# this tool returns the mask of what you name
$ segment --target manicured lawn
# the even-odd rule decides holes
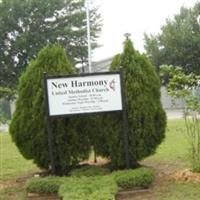
[[[12,143],[11,138],[9,134],[5,133],[0,133],[0,180],[7,180],[15,178],[22,176],[26,176],[26,174],[30,174],[30,173],[35,171],[39,169],[34,165],[32,161],[28,161],[25,159],[23,157],[19,152],[17,148],[13,142]]]
[[[17,185],[14,187],[10,187],[6,189],[1,189],[0,187],[0,200],[26,200],[26,194],[25,189],[23,185]]]
[[[130,200],[196,200],[200,199],[200,183],[186,183],[176,182],[168,179],[168,174],[173,176],[174,172],[178,171],[181,169],[190,168],[189,157],[188,152],[189,144],[188,146],[187,135],[186,130],[184,126],[184,121],[179,119],[177,120],[168,120],[168,124],[166,133],[166,137],[163,143],[159,147],[156,152],[156,154],[145,159],[141,164],[153,166],[161,175],[159,176],[163,176],[165,180],[159,180],[155,185],[152,190],[149,194],[137,195],[133,198],[128,199]]]
[[[200,183],[182,183],[173,181],[166,178],[168,173],[172,173],[181,169],[187,168],[189,167],[188,156],[188,148],[189,148],[186,137],[186,133],[183,120],[169,120],[167,129],[166,133],[166,137],[164,141],[159,147],[154,155],[147,158],[141,162],[141,164],[151,166],[157,171],[162,174],[161,178],[155,183],[149,193],[145,194],[137,194],[129,198],[129,200],[196,200],[200,199]],[[12,142],[10,136],[7,134],[0,134],[0,196],[0,200],[8,200],[12,199],[21,200],[25,199],[24,183],[16,184],[16,179],[20,177],[24,177],[34,172],[40,170],[30,161],[28,161],[23,158],[15,146]],[[1,189],[1,185],[5,183],[6,185],[7,183],[11,184],[15,183],[13,186],[3,190]],[[162,176],[164,177],[162,180]]]
[[[152,156],[149,157],[145,159],[145,163],[148,162],[163,162],[161,163],[167,162],[174,163],[181,162],[185,165],[189,165],[188,158],[188,147],[189,149],[187,138],[186,130],[184,126],[184,120],[180,119],[175,119],[177,120],[168,120],[168,123],[166,131],[166,137],[163,142],[157,149],[156,153]]]
[[[164,186],[159,189],[155,192],[155,196],[157,196],[157,199],[162,200],[199,200],[200,198],[200,192],[199,187],[200,189],[200,184],[188,183],[176,183],[170,182],[172,183],[168,183],[164,188]]]
[[[199,200],[200,198],[200,192],[199,187],[200,189],[200,185],[198,182],[197,184],[191,183],[180,183],[170,182],[166,182],[166,183],[156,188],[148,193],[144,194],[137,194],[136,196],[125,199],[128,200]]]
[[[34,165],[32,161],[29,161],[23,158],[23,157],[19,152],[17,148],[13,142],[11,140],[11,136],[7,133],[0,133],[0,200],[25,200],[25,194],[24,183],[26,179],[27,176],[34,172],[39,171],[39,169]]]

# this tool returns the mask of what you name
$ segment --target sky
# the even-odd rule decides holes
[[[111,57],[117,54],[122,52],[123,48],[124,34],[129,32],[135,48],[141,52],[144,52],[144,33],[151,34],[149,33],[155,34],[159,33],[161,26],[164,25],[167,18],[173,18],[174,14],[178,14],[180,10],[181,6],[192,7],[199,0],[90,0],[95,5],[99,5],[99,11],[101,15],[103,24],[102,31],[99,38],[97,42],[101,47],[97,49],[92,51],[92,61],[97,61]]]

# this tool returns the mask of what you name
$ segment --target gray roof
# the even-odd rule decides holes
[[[113,59],[113,57],[109,57],[111,58],[107,58],[99,61],[92,62],[91,71],[92,72],[105,72],[109,71],[110,66]],[[88,73],[89,71],[88,66],[86,66],[77,68],[78,69],[80,73]]]
[[[111,58],[108,58],[95,62],[92,63],[92,72],[104,72],[109,71],[109,70],[113,57],[109,57]]]

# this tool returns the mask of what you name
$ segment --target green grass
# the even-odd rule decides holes
[[[25,188],[22,186],[23,187],[16,186],[14,187],[8,188],[4,190],[0,190],[0,200],[14,200],[12,199],[21,200],[25,200],[27,199],[26,196]]]
[[[23,158],[23,157],[19,152],[17,148],[13,142],[12,143],[11,138],[9,134],[0,133],[0,180],[4,180],[13,179],[22,176],[24,176],[29,173],[35,171],[39,169],[34,165],[32,161],[29,161]]]
[[[166,131],[166,137],[163,142],[157,149],[156,153],[152,156],[151,156],[144,160],[146,161],[161,162],[184,162],[187,166],[188,162],[188,147],[189,149],[187,138],[186,130],[184,126],[184,120],[178,119],[174,120],[168,120],[168,123]]]
[[[136,196],[128,198],[128,199],[125,200],[199,200],[200,198],[200,192],[199,187],[200,189],[200,183],[181,183],[169,182],[165,182],[167,183],[154,189],[152,192],[144,194],[140,194]]]
[[[156,190],[155,195],[156,199],[161,200],[199,200],[200,198],[200,192],[199,187],[200,189],[200,184],[188,183],[177,183],[171,182],[166,185],[164,186],[166,187],[161,187],[161,188]]]
[[[75,178],[77,177],[70,178],[60,187],[59,192],[59,196],[63,198],[63,200],[114,200],[114,198],[117,192],[118,188],[116,183],[112,177],[113,176],[106,176],[87,177]]]
[[[144,165],[149,163],[155,167],[160,167],[160,171],[165,169],[161,168],[165,165],[173,170],[177,171],[177,170],[186,168],[190,167],[189,156],[189,152],[188,154],[189,147],[187,139],[187,135],[186,130],[184,124],[184,120],[178,119],[174,120],[168,120],[168,123],[166,133],[166,137],[164,141],[158,148],[155,154],[147,158],[142,162]],[[187,200],[200,200],[200,183],[183,183],[171,181],[166,180],[163,184],[155,187],[152,193],[139,196],[132,198],[128,199],[130,200]]]
[[[167,129],[166,133],[166,137],[164,141],[158,148],[156,154],[145,159],[145,163],[149,161],[158,162],[176,162],[181,161],[188,165],[188,145],[186,137],[186,132],[184,126],[184,120],[169,120]],[[28,161],[21,156],[18,150],[15,145],[11,140],[10,134],[0,134],[0,180],[12,179],[39,169],[31,162],[33,161]]]
[[[169,120],[167,129],[166,133],[166,137],[164,141],[158,148],[156,153],[143,161],[142,160],[142,164],[146,164],[150,163],[156,165],[162,169],[162,163],[172,166],[176,169],[180,169],[180,162],[182,168],[189,167],[188,156],[188,147],[186,131],[184,127],[184,120]],[[31,161],[28,161],[21,156],[15,145],[11,141],[11,137],[7,134],[0,134],[0,181],[7,181],[14,180],[18,177],[25,176],[38,169]],[[137,200],[200,200],[200,183],[195,184],[193,183],[179,183],[171,181],[165,181],[161,185],[157,185],[150,194],[144,195],[140,194],[136,197],[131,198]],[[14,195],[18,194],[18,196],[12,199],[20,200],[25,199],[24,195],[25,191],[23,187],[19,187],[15,186],[0,192],[0,200],[9,200],[10,194]]]

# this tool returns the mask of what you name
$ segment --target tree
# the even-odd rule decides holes
[[[167,19],[166,24],[162,26],[160,34],[154,35],[149,35],[145,34],[145,47],[147,54],[151,60],[153,64],[154,64],[158,67],[163,64],[176,66],[180,66],[183,68],[184,72],[189,73],[193,72],[200,75],[200,70],[199,66],[200,60],[199,56],[200,52],[200,32],[199,19],[200,3],[196,3],[193,8],[186,8],[182,7],[179,14],[175,15],[173,19]]]
[[[4,124],[8,122],[8,121],[11,117],[10,114],[11,116],[10,104],[10,100],[12,100],[14,98],[15,94],[15,90],[11,90],[10,88],[4,87],[0,87],[0,124],[2,123]]]
[[[138,52],[134,49],[131,41],[128,37],[124,44],[124,50],[122,54],[115,57],[111,65],[111,70],[118,70],[121,68],[123,74],[125,97],[126,95],[125,101],[127,112],[129,136],[128,137],[130,160],[131,166],[133,167],[137,166],[138,161],[154,153],[156,148],[162,141],[165,135],[166,120],[166,116],[160,101],[160,82],[154,68],[146,57]],[[125,167],[124,141],[122,131],[122,117],[120,113],[115,113],[104,117],[104,121],[103,123],[106,130],[104,133],[108,139],[107,143],[108,145],[109,156],[114,167],[118,168],[121,167]]]
[[[10,127],[10,132],[13,140],[16,144],[23,156],[27,159],[32,159],[40,168],[48,169],[49,164],[47,130],[45,119],[45,108],[44,95],[43,72],[47,72],[49,75],[68,74],[73,74],[75,69],[68,61],[64,51],[59,45],[51,45],[42,49],[35,60],[31,61],[25,72],[21,75],[19,83],[18,96],[16,104],[16,110],[12,119]],[[79,161],[88,157],[90,150],[89,138],[84,133],[84,127],[81,126],[82,120],[77,117],[72,118],[60,118],[51,120],[53,131],[53,153],[55,161],[56,174],[62,174],[67,173],[70,168],[77,164]]]
[[[6,124],[8,121],[10,117],[8,113],[5,111],[7,111],[9,110],[5,108],[7,108],[6,105],[7,107],[7,102],[2,99],[0,101],[0,126],[2,124]]]
[[[0,99],[3,98],[8,99],[6,100],[12,99],[15,94],[16,91],[6,87],[0,87]]]
[[[161,74],[167,74],[169,78],[169,82],[167,86],[169,94],[173,97],[178,98],[185,100],[186,105],[184,109],[184,119],[187,136],[187,140],[189,145],[188,152],[189,150],[189,155],[191,166],[193,171],[198,172],[200,172],[200,95],[199,97],[200,93],[199,94],[200,88],[200,75],[195,75],[194,73],[186,74],[183,71],[180,67],[174,66],[163,65],[162,67],[161,65]]]
[[[41,48],[50,43],[59,42],[67,51],[69,59],[75,63],[80,63],[82,64],[87,63],[87,44],[86,21],[86,14],[84,4],[84,0],[17,0],[2,0],[0,3],[0,67],[0,86],[12,88],[16,88],[18,78],[32,58],[35,58]],[[91,34],[92,46],[94,49],[97,45],[95,41],[101,29],[100,15],[98,13],[95,7],[90,11],[91,29]]]
[[[147,34],[144,34],[145,42],[145,48],[147,52],[149,58],[156,67],[157,72],[159,72],[159,68],[162,63],[166,61],[163,60],[163,53],[160,51],[159,42],[157,38],[157,36],[152,35],[152,34],[148,36]]]

